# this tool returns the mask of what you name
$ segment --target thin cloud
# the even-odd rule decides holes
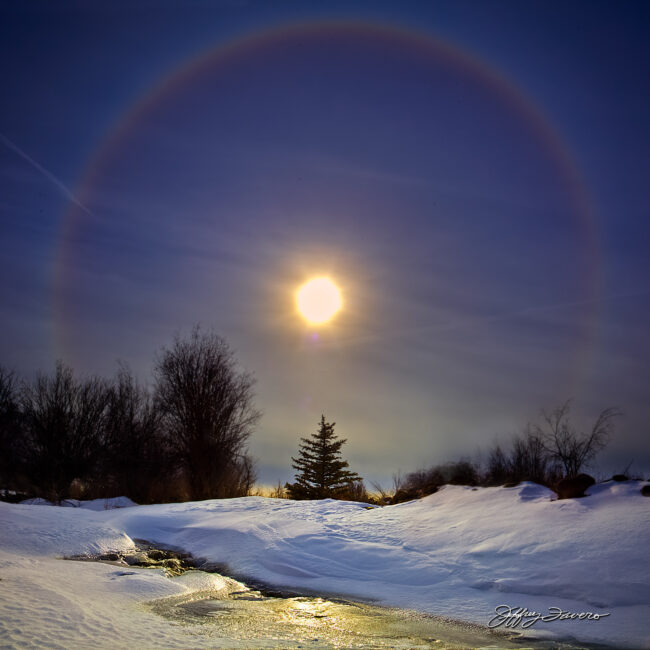
[[[65,197],[89,215],[94,217],[95,215],[74,195],[72,191],[53,174],[41,165],[2,133],[0,133],[0,141],[8,148],[18,155],[27,162],[58,188]]]
[[[523,308],[518,310],[474,318],[461,319],[442,324],[420,326],[391,332],[391,337],[403,339],[423,334],[439,333],[453,331],[493,322],[508,320],[537,313],[545,313],[575,307],[591,305],[617,299],[647,295],[650,290],[642,289],[619,293],[587,299]],[[385,334],[370,334],[355,337],[355,336],[339,341],[339,346],[344,346],[372,343],[388,338]]]

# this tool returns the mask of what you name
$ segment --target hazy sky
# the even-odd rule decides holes
[[[226,2],[1,2],[0,27],[0,361],[28,377],[62,358],[81,372],[111,374],[121,358],[147,381],[156,351],[197,322],[222,334],[257,378],[257,404],[265,414],[251,442],[263,482],[291,479],[290,459],[300,436],[313,432],[322,412],[336,422],[353,469],[368,478],[386,481],[392,473],[474,454],[498,438],[504,442],[544,408],[574,397],[575,420],[587,425],[602,407],[617,405],[624,411],[615,439],[600,463],[601,471],[650,468],[650,303],[650,194],[650,4],[627,2]],[[344,308],[330,325],[310,329],[296,313],[293,294],[302,281],[329,274],[343,291]]]

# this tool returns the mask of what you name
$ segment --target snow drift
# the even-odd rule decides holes
[[[557,501],[548,489],[528,482],[513,488],[473,488],[448,485],[425,499],[383,508],[370,508],[365,504],[329,500],[301,502],[255,497],[187,503],[103,509],[0,504],[0,634],[17,645],[60,642],[63,647],[82,646],[95,634],[107,640],[106,645],[158,645],[169,647],[199,643],[135,607],[138,602],[195,588],[191,581],[175,582],[154,571],[117,576],[113,566],[58,562],[53,558],[131,549],[137,537],[180,549],[227,567],[237,576],[253,578],[280,586],[365,599],[487,625],[500,604],[548,613],[549,606],[572,612],[595,612],[609,615],[601,619],[540,622],[525,630],[528,635],[575,638],[631,648],[650,648],[650,565],[647,546],[650,530],[650,499],[640,496],[641,482],[631,481],[622,483],[608,482],[590,487],[587,498]]]

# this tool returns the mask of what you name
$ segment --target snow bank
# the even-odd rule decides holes
[[[232,572],[277,585],[362,598],[487,625],[499,604],[526,608],[546,614],[550,606],[573,612],[609,613],[598,621],[573,620],[536,623],[526,634],[559,637],[574,636],[581,640],[608,643],[617,647],[650,648],[650,563],[647,558],[650,527],[650,499],[640,496],[641,482],[596,484],[584,499],[556,501],[548,489],[528,483],[510,489],[449,486],[422,500],[370,510],[365,504],[335,501],[298,502],[257,497],[103,510],[0,504],[0,565],[3,578],[2,593],[7,594],[6,570],[16,576],[15,593],[21,593],[19,576],[30,576],[30,562],[49,562],[47,571],[53,571],[51,557],[128,549],[135,537],[183,549],[213,562],[227,565]],[[183,588],[155,572],[151,577],[110,578],[112,567],[102,567],[105,580],[89,588],[76,563],[66,570],[71,590],[82,595],[86,604],[104,600],[104,590],[137,600]],[[65,592],[59,583],[48,586],[54,597]]]

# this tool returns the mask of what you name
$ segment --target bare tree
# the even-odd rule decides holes
[[[163,473],[168,475],[168,460],[161,430],[160,415],[148,390],[137,382],[127,365],[120,364],[117,374],[109,388],[106,423],[103,431],[102,468],[103,493],[125,494],[140,503],[148,502],[150,494],[149,486]]]
[[[75,379],[72,370],[59,361],[52,376],[39,374],[32,385],[23,384],[20,397],[20,402],[25,423],[30,474],[42,493],[57,501],[66,496],[74,479],[83,479],[92,474],[99,459],[101,431],[105,421],[108,393],[106,382],[96,377],[80,380]]]
[[[613,431],[615,418],[623,414],[617,407],[610,407],[602,410],[589,432],[578,432],[571,422],[570,417],[571,399],[550,412],[542,411],[542,424],[533,426],[533,432],[539,439],[550,459],[561,466],[566,477],[573,477],[578,475],[583,467],[591,462],[600,451],[606,447]]]
[[[485,477],[485,483],[488,485],[500,485],[511,480],[511,467],[508,457],[499,443],[495,443],[488,451],[487,465]]]
[[[197,499],[245,495],[254,482],[254,467],[247,450],[247,441],[261,414],[253,406],[253,376],[239,370],[232,351],[224,339],[214,333],[205,333],[196,325],[188,339],[182,339],[177,335],[170,349],[163,349],[157,360],[154,371],[156,382],[156,402],[160,410],[169,444],[184,473],[192,498]]]
[[[13,372],[0,366],[0,488],[12,487],[14,477],[21,455],[21,445],[22,439],[20,425],[20,412],[18,404],[18,383]]]

